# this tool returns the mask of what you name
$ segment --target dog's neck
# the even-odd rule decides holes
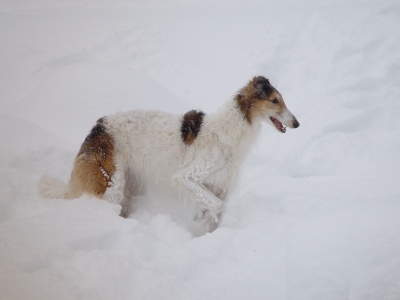
[[[250,150],[252,145],[259,134],[262,122],[260,119],[256,119],[250,124],[237,106],[236,100],[230,100],[215,113],[209,116],[208,126],[210,130],[218,134],[218,141],[222,144],[228,146],[234,154],[240,159]],[[221,134],[217,133],[221,132]]]

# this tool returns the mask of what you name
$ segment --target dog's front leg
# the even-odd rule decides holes
[[[205,219],[207,222],[207,231],[211,232],[217,228],[221,215],[223,211],[223,201],[206,188],[203,182],[212,170],[214,164],[204,161],[202,163],[193,168],[188,172],[184,175],[183,182],[185,186],[189,189],[191,193],[195,195],[197,200],[199,201],[202,208],[201,211],[197,215],[195,219]]]

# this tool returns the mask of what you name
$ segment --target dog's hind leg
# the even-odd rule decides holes
[[[144,185],[138,176],[135,176],[134,172],[129,168],[123,164],[117,162],[116,166],[116,170],[113,175],[111,179],[112,183],[107,189],[103,197],[103,198],[109,202],[119,204],[122,206],[120,216],[124,217],[124,218],[128,217],[131,212],[132,208],[132,203],[135,197],[138,196],[143,195],[144,191]]]
[[[111,182],[110,176],[105,167],[102,166],[96,158],[95,154],[88,152],[90,153],[81,153],[76,157],[74,168],[72,172],[71,177],[67,191],[67,198],[71,199],[80,197],[84,193],[86,193],[101,198],[104,193]]]
[[[121,165],[116,165],[116,170],[111,178],[111,182],[109,186],[106,190],[102,198],[106,200],[111,203],[120,204],[122,207],[120,215],[125,218],[129,215],[130,211],[129,203],[130,201],[129,195],[125,195],[126,179],[127,171]]]
[[[110,184],[111,184],[111,178],[115,172],[114,149],[114,142],[112,137],[106,129],[102,119],[99,119],[83,143],[76,157],[67,192],[67,198],[77,198],[83,193],[87,193],[95,196],[101,198]]]

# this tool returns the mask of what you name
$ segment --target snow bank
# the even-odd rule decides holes
[[[400,75],[400,5],[394,1],[310,1],[303,3],[287,0],[282,2],[240,1],[199,2],[194,0],[158,1],[15,1],[5,0],[0,5],[0,97],[2,105],[0,130],[0,299],[275,299],[400,300],[400,189],[399,185]],[[230,200],[221,227],[211,234],[197,237],[190,210],[169,200],[145,196],[135,202],[135,212],[127,219],[118,218],[120,207],[85,196],[73,201],[43,199],[36,194],[36,181],[44,174],[68,180],[75,154],[85,136],[98,118],[119,110],[156,109],[178,113],[197,108],[211,113],[254,75],[266,75],[282,93],[289,108],[301,122],[300,128],[281,134],[266,126],[243,169],[241,180]]]

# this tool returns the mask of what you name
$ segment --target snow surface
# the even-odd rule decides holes
[[[161,0],[131,1],[125,0],[1,0],[0,5],[0,250],[0,300],[36,299],[198,299],[399,300],[400,295],[400,3],[396,0],[227,1]],[[166,199],[143,197],[128,220],[117,217],[121,207],[85,196],[73,201],[43,199],[36,193],[36,181],[44,174],[68,180],[75,154],[87,133],[99,117],[120,110],[153,108],[180,113],[196,108],[211,113],[255,75],[265,75],[281,91],[289,108],[301,122],[300,128],[281,134],[266,125],[243,170],[240,182],[228,203],[221,227],[211,234],[196,237],[190,229],[192,217],[185,214],[185,209]]]

